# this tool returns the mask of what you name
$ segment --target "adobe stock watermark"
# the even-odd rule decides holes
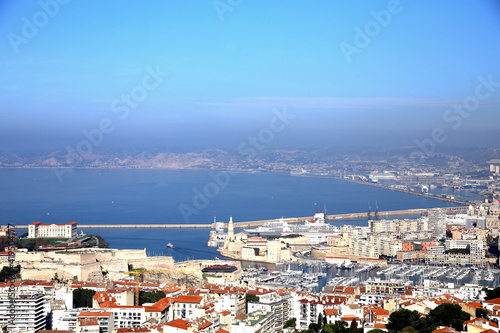
[[[84,161],[85,156],[92,154],[95,148],[99,146],[103,143],[105,135],[108,135],[115,131],[116,127],[117,121],[110,118],[103,118],[98,122],[94,128],[81,130],[84,138],[73,147],[69,145],[65,147],[67,154],[65,155],[66,159],[65,163],[66,167],[58,167],[55,171],[57,177],[62,183],[64,174],[72,172],[73,168],[82,166]],[[136,108],[148,97],[149,93],[157,88],[169,74],[168,72],[163,72],[157,64],[154,69],[149,66],[145,68],[147,73],[143,77],[141,83],[135,86],[127,93],[123,94],[118,98],[113,100],[110,107],[112,112],[117,114],[118,121],[122,121],[129,117],[131,110]]]
[[[289,113],[285,107],[281,109],[273,109],[273,116],[269,121],[268,125],[260,130],[254,135],[250,135],[237,146],[238,153],[247,160],[256,156],[260,152],[264,150],[274,139],[277,134],[285,130],[292,120],[297,116]],[[197,187],[193,188],[193,196],[191,204],[182,203],[178,206],[185,223],[189,223],[191,216],[200,214],[202,210],[209,206],[210,200],[218,196],[229,184],[232,176],[236,175],[236,173],[225,171],[214,172],[210,170],[209,175],[212,180],[201,187]]]
[[[15,53],[19,53],[19,46],[22,44],[27,44],[31,40],[36,37],[40,30],[48,24],[50,20],[56,16],[59,13],[61,6],[67,4],[70,0],[41,0],[37,2],[41,10],[36,11],[31,17],[22,16],[21,23],[20,33],[8,32],[7,37]]]
[[[231,12],[244,1],[242,0],[214,0],[212,4],[220,20],[222,21],[224,20],[224,16],[227,12]]]
[[[500,86],[500,81],[494,81],[492,73],[486,77],[480,76],[478,78],[478,83],[474,89],[474,92],[467,96],[460,102],[445,110],[442,116],[442,119],[449,128],[454,131],[458,130],[462,125],[464,120],[470,117],[474,112],[478,110],[480,106],[480,102],[484,101],[491,97]],[[426,155],[428,156],[435,152],[437,145],[443,143],[448,139],[447,130],[441,127],[436,127],[431,131],[430,136],[421,140],[415,138],[414,143],[419,148],[410,154],[410,159],[421,161]]]
[[[398,15],[404,10],[399,0],[389,0],[387,4],[386,9],[382,9],[378,11],[371,11],[370,14],[373,19],[366,23],[363,28],[356,26],[353,28],[354,32],[354,36],[352,44],[345,42],[341,42],[339,46],[347,63],[351,63],[353,54],[360,54],[362,50],[369,46],[373,39],[380,35],[381,31],[390,24],[394,15]]]

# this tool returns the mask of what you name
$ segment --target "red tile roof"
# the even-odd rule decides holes
[[[373,315],[378,316],[387,316],[389,315],[389,311],[384,309],[379,309],[373,313],[375,314]]]
[[[116,332],[119,333],[144,333],[151,332],[151,329],[146,327],[130,327],[128,328],[120,328],[116,329]]]
[[[184,296],[182,295],[175,298],[171,298],[174,303],[201,303],[201,302],[203,299],[203,297],[199,296]]]
[[[186,330],[192,326],[188,324],[190,323],[189,322],[183,319],[175,319],[165,324],[165,325]]]
[[[450,327],[442,327],[444,328],[437,329],[431,332],[434,333],[458,333],[460,332]]]
[[[55,225],[61,226],[68,225],[75,225],[78,223],[76,222],[72,222],[60,224],[61,223],[52,223],[44,224],[40,222],[33,222],[28,225],[40,225],[44,226]]]
[[[495,299],[488,300],[483,302],[484,305],[484,303],[493,304],[500,304],[500,298],[493,298]]]
[[[94,301],[95,300],[100,304],[108,302],[111,302],[116,303],[116,298],[110,295],[110,293],[106,291],[100,291],[102,292],[98,292],[92,297]]]
[[[470,306],[476,308],[482,308],[482,304],[477,302],[471,302],[467,304]]]
[[[339,314],[339,313],[338,309],[324,309],[324,311],[325,315],[330,316],[328,315],[333,315],[335,316]]]
[[[471,324],[482,327],[481,323],[482,324],[490,326],[497,328],[500,326],[496,323],[483,318],[475,318],[464,322],[463,325]]]
[[[81,317],[108,317],[113,313],[109,312],[103,311],[104,312],[94,311],[81,311],[78,316]]]
[[[98,322],[97,318],[78,318],[78,322],[79,326],[99,326],[99,322]]]
[[[372,326],[375,328],[383,329],[387,328],[386,324],[378,323],[376,323]]]

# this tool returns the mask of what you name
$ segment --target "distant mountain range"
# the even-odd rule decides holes
[[[331,148],[311,151],[288,149],[264,150],[254,154],[243,153],[236,151],[227,151],[219,149],[193,148],[184,149],[173,148],[157,149],[105,149],[82,155],[75,151],[71,152],[58,151],[50,152],[0,152],[0,167],[41,167],[124,168],[181,169],[234,169],[247,170],[264,169],[280,171],[309,167],[309,169],[324,170],[357,164],[387,165],[410,164],[414,162],[409,159],[410,154],[415,151],[415,147],[389,148]],[[447,166],[450,162],[465,161],[485,165],[490,160],[500,158],[500,149],[491,148],[465,149],[450,148],[446,152],[442,151],[426,155],[418,163]]]

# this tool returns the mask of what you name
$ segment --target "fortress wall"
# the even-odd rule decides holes
[[[95,274],[100,275],[101,273],[101,267],[100,263],[91,263],[83,265],[66,264],[59,262],[42,262],[44,263],[33,264],[26,267],[22,266],[21,275],[21,279],[35,279],[48,280],[53,279],[56,273],[57,273],[58,278],[66,280],[74,279],[75,275],[78,280],[88,280],[90,276]]]
[[[81,253],[79,252],[69,253],[65,251],[54,251],[56,252],[51,252],[47,253],[47,256],[53,257],[54,259],[59,260],[65,263],[84,264],[95,262],[96,262],[96,254],[93,252],[89,252]]]
[[[162,256],[160,257],[150,257],[142,259],[134,259],[128,260],[128,263],[132,265],[134,269],[135,268],[143,268],[151,270],[160,269],[170,269],[174,267],[174,261],[172,257]]]
[[[145,249],[139,250],[134,250],[136,249],[132,250],[117,250],[115,253],[115,259],[124,259],[128,260],[133,259],[146,259],[147,257],[146,251]]]
[[[41,262],[44,256],[44,253],[36,252],[16,252],[15,255],[15,261],[18,262]]]

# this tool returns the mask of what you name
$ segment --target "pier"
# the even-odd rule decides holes
[[[78,229],[111,229],[134,228],[142,228],[146,229],[151,228],[178,229],[215,228],[214,222],[207,224],[110,224],[88,225],[79,224]],[[327,218],[330,222],[361,218],[387,218],[392,216],[417,215],[423,214],[429,209],[409,209],[405,210],[383,211],[377,212],[377,217],[369,216],[367,212],[330,215],[327,215]],[[266,223],[279,221],[279,219],[272,219],[268,220],[264,220],[241,222],[234,222],[234,228],[243,228],[259,226]],[[460,207],[449,207],[441,208],[449,214],[466,213],[467,209],[467,206],[462,206]],[[288,223],[301,223],[307,220],[311,219],[310,215],[309,217],[302,217],[284,218],[282,219]],[[14,229],[27,229],[29,225],[15,225]]]

